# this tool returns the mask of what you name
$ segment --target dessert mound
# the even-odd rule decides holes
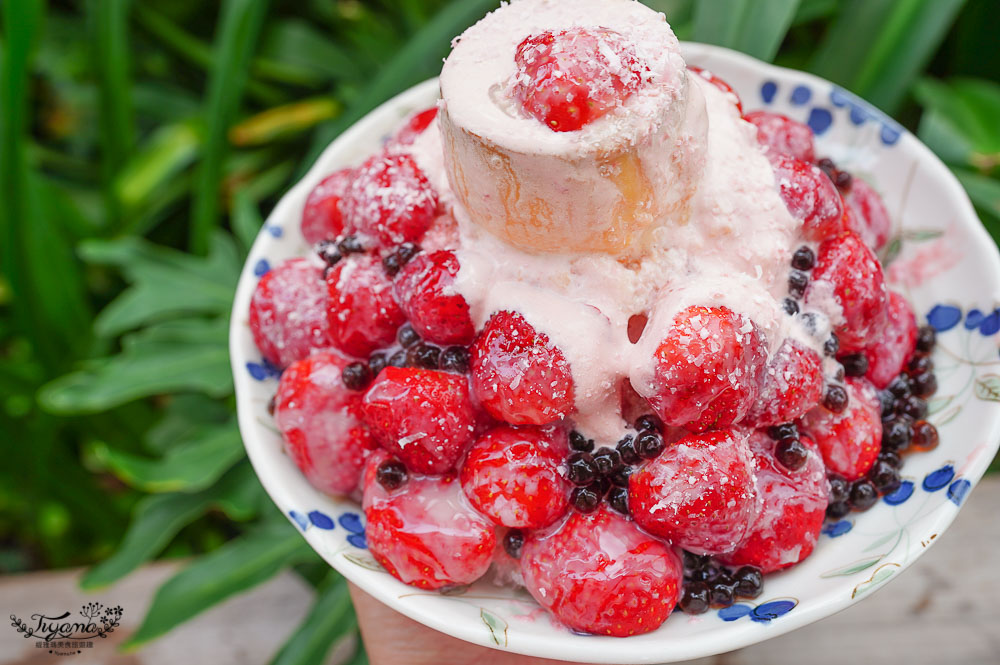
[[[867,508],[897,486],[904,453],[937,444],[937,433],[924,419],[933,389],[933,331],[919,327],[907,300],[888,289],[877,253],[887,240],[891,220],[875,189],[818,155],[809,127],[778,114],[744,110],[734,89],[709,71],[687,66],[665,17],[632,0],[514,0],[467,30],[444,63],[437,106],[412,115],[377,155],[324,177],[305,201],[300,228],[313,253],[278,265],[260,279],[249,313],[253,337],[264,358],[283,369],[273,412],[289,455],[318,490],[363,501],[370,551],[392,576],[425,590],[469,584],[496,570],[508,582],[521,584],[560,622],[574,630],[623,637],[656,629],[676,607],[692,614],[760,595],[765,574],[791,566],[811,554],[824,520]]]

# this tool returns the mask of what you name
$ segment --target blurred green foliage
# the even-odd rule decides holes
[[[355,625],[343,581],[314,555],[267,499],[246,461],[236,428],[226,340],[230,300],[244,256],[266,212],[328,142],[375,105],[437,71],[452,37],[498,3],[494,0],[87,0],[2,0],[0,51],[0,421],[8,457],[0,468],[0,572],[95,564],[82,580],[87,589],[110,584],[155,557],[196,556],[190,564],[162,587],[130,647],[138,647],[222,599],[256,585],[289,565],[317,588],[316,604],[291,641],[274,657],[277,663],[318,663]],[[910,127],[954,169],[995,238],[1000,235],[1000,59],[995,54],[1000,15],[994,0],[646,0],[667,15],[681,38],[722,44],[780,64],[816,72],[866,97]]]

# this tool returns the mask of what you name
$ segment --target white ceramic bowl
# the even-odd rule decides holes
[[[893,260],[887,273],[912,301],[919,316],[940,330],[935,360],[941,389],[931,403],[931,420],[939,427],[942,443],[935,451],[910,456],[904,466],[905,485],[869,511],[826,526],[813,556],[789,571],[767,577],[762,598],[692,618],[677,612],[656,632],[628,638],[577,635],[552,623],[524,591],[483,583],[446,595],[408,587],[385,573],[364,547],[364,516],[356,503],[326,496],[311,487],[286,455],[265,406],[277,387],[277,373],[263,363],[248,331],[248,305],[258,277],[271,265],[309,251],[299,232],[299,218],[307,193],[325,175],[342,166],[357,164],[374,151],[407,113],[432,104],[438,95],[434,79],[408,90],[375,110],[330,145],[305,177],[281,199],[254,244],[237,289],[231,325],[231,353],[241,430],[253,467],[275,503],[298,527],[312,547],[343,575],[388,606],[439,631],[481,645],[539,657],[599,663],[655,663],[688,659],[728,651],[785,633],[848,607],[899,574],[929,547],[952,522],[969,490],[979,480],[1000,444],[1000,308],[1000,257],[956,179],[924,145],[876,109],[824,80],[803,73],[777,68],[725,49],[696,44],[683,45],[688,62],[712,70],[735,87],[747,111],[765,107],[809,123],[817,134],[818,154],[832,157],[840,166],[867,178],[883,195],[894,222]]]

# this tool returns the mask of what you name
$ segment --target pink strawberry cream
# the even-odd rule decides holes
[[[284,369],[274,412],[290,456],[319,491],[363,498],[369,548],[389,574],[425,590],[473,583],[492,569],[499,583],[523,585],[556,621],[576,631],[624,637],[655,630],[677,606],[692,615],[761,595],[764,574],[794,565],[813,552],[824,520],[866,509],[899,486],[904,454],[938,443],[925,403],[935,390],[932,329],[919,327],[903,296],[888,291],[876,250],[886,242],[892,222],[876,191],[818,155],[810,128],[782,115],[744,109],[731,86],[713,72],[687,66],[665,17],[634,0],[512,0],[459,36],[440,76],[441,101],[409,117],[378,154],[324,178],[305,202],[301,226],[315,257],[285,262],[262,279],[251,303],[250,326],[263,357]]]

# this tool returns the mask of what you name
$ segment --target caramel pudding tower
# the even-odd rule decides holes
[[[701,92],[689,83],[677,40],[662,16],[633,1],[581,0],[574,2],[518,1],[486,17],[461,36],[441,73],[442,106],[440,120],[449,183],[472,221],[517,247],[536,252],[592,251],[618,253],[638,250],[650,228],[658,224],[686,225],[690,218],[690,201],[704,158],[705,125]],[[518,78],[513,52],[526,35],[577,28],[582,15],[588,24],[626,35],[644,69],[639,87],[617,108],[575,132],[556,132],[533,118],[527,118],[511,94]]]

